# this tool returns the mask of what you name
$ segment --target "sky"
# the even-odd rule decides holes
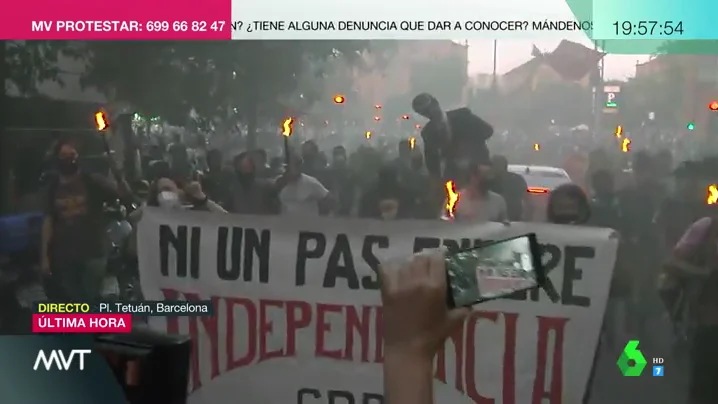
[[[559,44],[560,40],[538,40],[534,41],[529,40],[507,39],[497,41],[497,73],[502,74],[525,62],[531,58],[531,49],[534,44],[542,51],[551,51]],[[478,73],[491,73],[493,68],[493,40],[485,40],[477,39],[468,41],[469,47],[469,76]],[[609,55],[604,58],[605,79],[623,79],[634,76],[636,62],[644,62],[648,59],[648,55]],[[566,39],[581,43],[590,47],[594,47],[588,39],[583,40],[567,37]]]
[[[492,19],[526,19],[530,16],[555,20],[571,20],[575,19],[565,0],[472,0],[481,3],[472,3],[480,9],[484,17],[488,16]],[[580,43],[593,48],[592,43],[583,32],[570,32],[549,34],[550,38],[537,36],[537,39],[499,39],[497,49],[497,73],[502,74],[525,62],[531,58],[532,45],[536,45],[541,51],[551,51],[564,39]],[[491,73],[493,66],[493,39],[469,39],[469,74],[484,73]],[[636,61],[643,62],[649,59],[649,55],[609,55],[604,58],[606,79],[623,79],[634,76]],[[446,0],[452,2],[463,0]]]

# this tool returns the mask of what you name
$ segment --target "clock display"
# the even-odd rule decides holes
[[[615,21],[612,25],[615,29],[615,35],[632,36],[679,36],[683,34],[683,21],[627,21]]]

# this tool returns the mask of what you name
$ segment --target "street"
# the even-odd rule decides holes
[[[671,332],[668,324],[663,319],[655,319],[647,326],[651,333],[650,339],[640,339],[641,343],[640,349],[644,351],[645,356],[649,363],[640,377],[623,377],[616,365],[622,346],[612,351],[605,349],[600,353],[590,399],[588,404],[633,404],[639,401],[654,404],[677,404],[686,402],[686,371],[680,366],[671,353],[670,344],[670,338]],[[652,377],[652,366],[651,361],[654,356],[664,358],[665,377]]]

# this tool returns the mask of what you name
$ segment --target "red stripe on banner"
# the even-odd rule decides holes
[[[0,39],[17,40],[37,40],[42,39],[67,40],[231,40],[231,0],[205,0],[201,2],[186,0],[177,0],[173,2],[158,0],[127,0],[123,2],[102,2],[83,0],[56,1],[52,0],[41,0],[32,2],[20,2],[4,10],[0,17]]]

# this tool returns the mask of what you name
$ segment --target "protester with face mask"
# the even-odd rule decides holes
[[[128,219],[132,227],[132,232],[129,239],[128,252],[136,256],[137,254],[137,227],[142,216],[146,206],[172,210],[186,210],[205,211],[219,213],[227,213],[227,211],[215,202],[209,199],[207,195],[203,192],[199,182],[192,182],[188,183],[184,190],[179,189],[176,183],[171,178],[161,178],[149,185],[149,191],[147,197],[146,202],[130,214]]]
[[[271,181],[257,178],[256,164],[253,158],[250,154],[245,152],[236,156],[233,162],[235,171],[235,177],[230,186],[230,193],[227,205],[228,210],[233,213],[246,214],[273,214],[278,212],[278,205],[277,196]]]
[[[186,185],[184,189],[180,189],[174,181],[168,178],[161,178],[151,185],[147,201],[147,206],[158,207],[165,209],[179,209],[205,211],[227,213],[222,207],[210,199],[203,191],[199,182],[191,182]]]
[[[276,180],[275,185],[279,193],[279,199],[281,206],[281,215],[317,216],[322,212],[329,212],[334,209],[335,203],[330,193],[319,180],[303,172],[304,163],[301,157],[292,154],[289,160],[289,164],[285,173]]]
[[[399,219],[405,219],[413,217],[416,208],[415,203],[416,198],[414,192],[400,182],[397,168],[393,165],[386,165],[381,168],[373,185],[365,191],[361,199],[359,209],[359,217],[388,220]]]
[[[589,220],[591,215],[589,202],[587,197],[582,188],[575,184],[565,184],[558,187],[551,192],[547,205],[547,219],[549,223],[569,225],[581,225],[586,224]]]
[[[183,202],[181,196],[180,197],[181,192],[175,182],[168,178],[160,178],[152,184],[147,203],[148,206],[159,207],[165,209],[179,209],[183,208]]]
[[[506,222],[508,218],[506,202],[502,196],[490,190],[489,186],[491,179],[491,172],[492,168],[490,162],[486,161],[475,164],[470,170],[468,185],[458,192],[458,200],[455,206],[455,220],[459,221],[478,222]]]
[[[69,140],[63,139],[57,142],[53,153],[57,175],[50,180],[42,234],[40,258],[43,272],[52,276],[53,284],[61,298],[76,301],[86,301],[98,298],[105,275],[106,259],[105,227],[106,219],[103,210],[103,203],[114,203],[118,200],[131,200],[132,196],[126,183],[117,184],[104,177],[83,173],[79,164],[79,154],[73,142]]]
[[[329,169],[327,177],[327,188],[332,194],[337,203],[336,215],[340,216],[350,216],[355,204],[358,188],[356,179],[348,165],[346,149],[342,146],[336,146],[333,150],[332,164]]]

